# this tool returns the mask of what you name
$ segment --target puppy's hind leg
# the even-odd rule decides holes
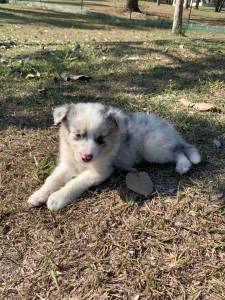
[[[179,174],[183,174],[189,171],[190,168],[192,164],[189,160],[185,155],[184,153],[180,152],[176,154],[175,158],[176,166],[176,170]]]
[[[58,165],[55,169],[51,175],[47,178],[43,186],[29,197],[28,202],[30,206],[38,206],[46,202],[47,202],[49,196],[54,192],[58,190],[75,175],[73,171],[70,168],[63,165]]]

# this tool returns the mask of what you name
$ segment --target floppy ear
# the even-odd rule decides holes
[[[67,103],[66,105],[60,106],[55,108],[53,111],[54,124],[57,125],[63,121],[66,117],[68,113],[70,107]]]
[[[121,110],[116,108],[110,107],[109,108],[107,112],[107,117],[113,120],[121,132],[125,132],[127,128],[128,124],[128,119],[129,121],[128,115],[127,115]]]

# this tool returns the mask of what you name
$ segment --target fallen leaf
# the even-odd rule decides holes
[[[130,58],[129,56],[127,60],[132,60],[130,61],[136,60],[140,60],[140,57],[136,56],[131,56]]]
[[[69,75],[70,80],[76,81],[77,80],[84,81],[88,81],[93,78],[91,76],[81,75]]]
[[[153,191],[153,184],[149,176],[146,172],[140,172],[132,173],[134,172],[129,172],[126,177],[126,184],[129,189],[139,194],[146,196],[150,195]]]
[[[30,79],[35,77],[35,75],[30,73],[26,75],[25,79]]]
[[[42,87],[44,88],[39,88],[38,91],[38,93],[46,95],[48,90],[46,89],[48,88]]]
[[[200,111],[210,111],[214,109],[215,109],[215,105],[210,103],[201,102],[199,103],[194,104],[194,108]]]
[[[81,75],[66,74],[62,74],[58,77],[55,77],[54,80],[72,81],[88,81],[93,78],[91,76]]]
[[[179,102],[183,105],[187,107],[193,107],[194,105],[194,104],[189,102],[189,101],[184,98],[180,98],[182,99],[179,99]]]

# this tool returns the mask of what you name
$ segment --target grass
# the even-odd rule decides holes
[[[224,191],[225,169],[224,100],[225,40],[222,35],[211,34],[187,33],[185,37],[173,37],[168,30],[124,27],[107,21],[56,12],[50,12],[14,5],[0,5],[0,11],[3,17],[0,22],[0,130],[0,165],[1,169],[0,206],[0,299],[185,299],[223,300],[225,296],[224,253],[225,242],[224,231],[224,199],[211,201],[209,196]],[[107,182],[87,192],[77,201],[57,214],[49,212],[45,207],[34,209],[28,208],[26,201],[29,196],[44,180],[56,162],[58,142],[57,129],[52,124],[52,108],[62,102],[97,101],[117,105],[129,111],[153,112],[174,123],[187,139],[198,145],[203,156],[203,162],[198,166],[193,167],[190,173],[184,176],[178,176],[171,165],[141,165],[138,169],[147,171],[153,180],[156,191],[150,198],[142,199],[131,194],[125,187],[125,173],[117,171]],[[217,110],[204,113],[181,105],[180,98],[193,102],[210,102],[215,104]],[[61,82],[53,79],[61,73],[84,74],[94,77],[88,82]],[[213,145],[214,137],[222,141],[222,147],[217,149]],[[34,16],[32,22],[22,21],[30,15]],[[26,79],[26,74],[35,74],[34,78]]]

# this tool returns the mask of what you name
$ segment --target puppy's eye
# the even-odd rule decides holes
[[[74,139],[78,140],[84,137],[85,135],[86,134],[74,133],[73,135]]]
[[[76,135],[75,133],[75,138],[78,139],[80,139],[82,137],[81,134],[77,133]]]
[[[98,136],[100,137],[96,138],[95,142],[96,140],[96,144],[97,143],[100,145],[104,144],[105,140],[104,142],[104,137],[102,136]]]

